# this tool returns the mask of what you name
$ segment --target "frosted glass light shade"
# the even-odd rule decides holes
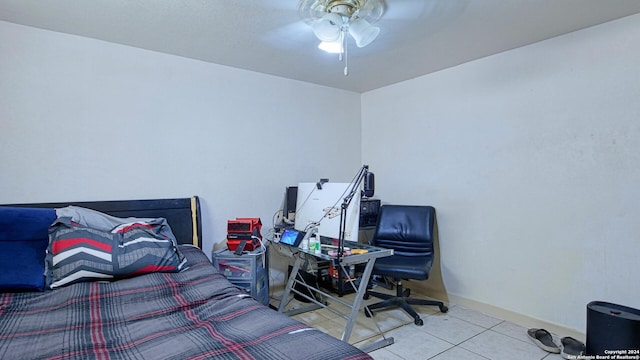
[[[328,13],[328,14],[314,22],[312,25],[313,32],[319,40],[324,41],[330,42],[335,41],[339,38],[343,21],[342,17],[338,14],[334,13]]]
[[[351,21],[349,28],[349,34],[353,37],[355,41],[357,46],[361,48],[366,46],[376,39],[380,31],[379,27],[374,27],[365,20],[360,18]]]
[[[339,41],[335,41],[331,42],[323,41],[318,46],[318,48],[326,52],[335,54],[339,54],[343,52],[343,50],[342,43]]]

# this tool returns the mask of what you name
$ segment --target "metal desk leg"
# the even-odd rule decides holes
[[[352,307],[342,338],[342,341],[348,342],[353,326],[354,322],[358,315],[364,294],[366,293],[370,275],[371,275],[375,259],[368,260],[357,291]]]
[[[288,301],[288,298],[299,270],[303,261],[303,258],[301,254],[297,254],[296,260],[289,276],[289,279],[286,286],[278,308],[278,312],[282,313]]]
[[[367,290],[368,283],[375,263],[375,258],[368,260],[360,283],[346,327],[341,340],[347,343],[353,327],[353,324],[358,315],[363,298]],[[363,351],[368,353],[392,344],[394,343],[394,337],[385,338],[382,333],[383,339],[375,342],[361,349]]]

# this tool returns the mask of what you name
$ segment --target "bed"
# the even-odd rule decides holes
[[[0,205],[0,233],[7,233],[25,218],[24,211],[40,216],[50,209],[65,208],[69,205],[96,210],[116,217],[164,218],[177,240],[176,248],[183,266],[179,271],[168,272],[160,270],[113,279],[76,280],[52,289],[46,279],[44,289],[22,288],[16,284],[0,289],[0,359],[9,359],[279,359],[372,359],[367,354],[348,344],[264,306],[226,280],[224,276],[216,271],[201,248],[202,235],[198,197],[176,199]],[[20,246],[34,236],[27,230],[0,237],[0,257],[9,262],[29,263],[29,256],[41,256],[42,244],[21,252]],[[47,228],[48,236],[53,236],[60,218],[57,214],[55,222]],[[5,270],[2,281],[12,281]],[[21,214],[18,219],[10,218],[16,212]],[[51,242],[46,253],[54,252]],[[19,270],[22,274],[34,270]],[[42,279],[35,278],[38,285]]]

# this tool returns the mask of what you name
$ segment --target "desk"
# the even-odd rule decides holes
[[[341,257],[339,264],[337,258],[328,255],[328,249],[323,247],[321,255],[284,244],[278,244],[289,249],[297,257],[278,308],[279,313],[294,314],[321,308],[326,308],[344,318],[347,322],[341,340],[348,343],[353,326],[361,307],[363,297],[367,290],[367,287],[376,258],[389,256],[393,254],[392,250],[354,242],[347,242],[346,246],[352,249],[360,249],[368,251],[363,254],[354,254]],[[341,268],[344,273],[348,273],[348,266],[359,264],[366,264],[365,269],[361,277],[353,303],[348,303],[343,299],[339,299],[305,282],[300,272],[302,264],[311,256],[321,260],[329,261],[333,266]],[[333,300],[351,309],[348,315],[328,307],[328,304],[320,302],[304,293],[295,289],[295,285],[299,285]],[[303,311],[284,312],[291,291],[314,303],[316,305]],[[393,344],[393,337],[384,338],[362,350],[369,352],[382,347]],[[355,287],[353,280],[350,284]]]

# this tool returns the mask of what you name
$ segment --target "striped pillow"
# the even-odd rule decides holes
[[[112,280],[130,277],[153,272],[176,272],[181,270],[187,262],[177,248],[177,243],[165,219],[147,219],[121,224],[109,231],[93,228],[73,222],[70,217],[58,217],[49,229],[49,245],[47,251],[47,284],[52,289],[83,281]]]

